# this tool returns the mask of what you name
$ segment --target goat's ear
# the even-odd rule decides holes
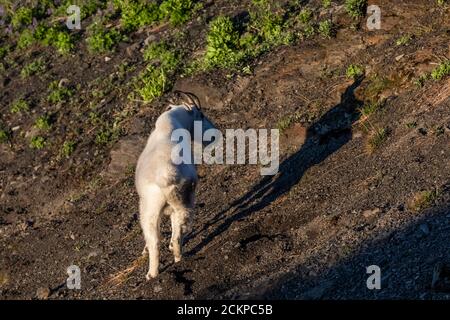
[[[199,109],[201,109],[201,106],[199,98],[194,94],[190,92],[185,92],[177,90],[177,91],[174,92],[182,96],[183,104],[187,104],[195,106]]]

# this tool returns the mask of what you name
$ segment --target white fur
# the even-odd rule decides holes
[[[195,186],[198,180],[195,164],[173,164],[171,157],[172,148],[178,143],[170,140],[174,129],[188,129],[193,137],[193,121],[202,121],[202,132],[215,127],[202,113],[198,107],[185,105],[175,106],[171,105],[169,110],[160,115],[156,122],[155,128],[148,140],[145,148],[140,156],[137,164],[135,181],[140,200],[140,220],[146,243],[144,250],[148,249],[149,257],[149,270],[146,276],[147,279],[157,277],[159,269],[160,220],[164,207],[170,207],[170,213],[172,233],[169,249],[173,252],[175,262],[180,261],[182,254],[181,247],[183,235],[190,227],[194,205]]]

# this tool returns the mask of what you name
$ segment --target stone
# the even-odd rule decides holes
[[[421,224],[419,227],[420,230],[426,235],[428,235],[430,232],[430,230],[427,224]]]
[[[45,300],[48,299],[51,293],[51,290],[47,287],[41,287],[37,289],[36,293],[36,297],[41,300]]]

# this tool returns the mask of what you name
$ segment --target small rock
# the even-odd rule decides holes
[[[126,53],[130,58],[133,54],[133,53],[138,51],[140,46],[139,43],[135,43],[126,48]]]
[[[397,61],[400,61],[404,56],[404,54],[402,54],[400,55],[395,57],[396,62]]]
[[[146,46],[150,43],[155,41],[156,40],[156,36],[152,34],[148,36],[144,41],[144,45]]]
[[[421,224],[419,227],[422,232],[426,235],[428,235],[430,232],[429,228],[427,224]]]
[[[47,287],[41,287],[37,289],[36,293],[36,297],[41,300],[45,300],[49,297],[51,292],[49,288]]]
[[[105,56],[104,61],[107,62],[111,60],[111,58],[107,56]]]
[[[20,129],[20,126],[16,126],[11,129],[12,131],[16,131]]]
[[[154,285],[153,291],[156,293],[158,293],[162,291],[162,287],[160,285],[156,285],[155,287]]]
[[[368,210],[363,211],[363,216],[366,218],[370,218],[381,212],[381,209],[378,208],[374,208],[376,209]]]
[[[58,86],[60,88],[67,87],[68,83],[69,85],[69,80],[67,78],[63,78],[59,81]]]

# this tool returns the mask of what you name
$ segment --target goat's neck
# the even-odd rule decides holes
[[[159,131],[163,131],[170,135],[172,134],[173,130],[180,129],[185,129],[189,131],[192,137],[193,135],[193,128],[194,128],[192,115],[183,107],[176,107],[168,111],[167,111],[157,120],[156,127]]]

